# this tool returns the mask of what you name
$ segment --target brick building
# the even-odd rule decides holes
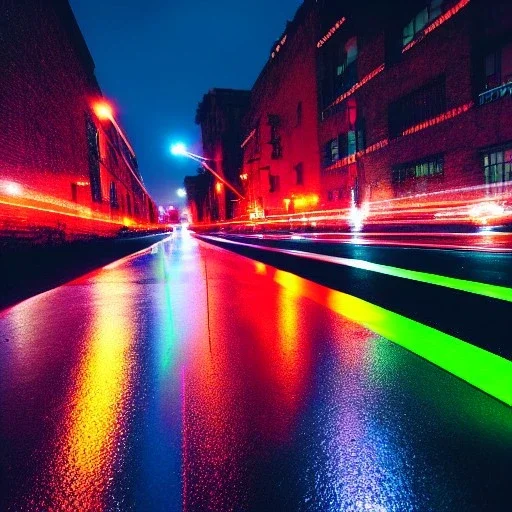
[[[102,95],[94,74],[94,64],[67,0],[52,0],[45,2],[33,0],[8,0],[3,2],[0,20],[0,176],[0,221],[4,230],[13,225],[60,227],[69,237],[79,233],[113,233],[124,225],[147,223],[156,221],[156,209],[142,182],[134,152],[104,105]]]
[[[201,128],[203,151],[203,156],[209,160],[208,164],[222,177],[239,190],[241,190],[240,172],[242,155],[241,144],[242,131],[241,122],[249,104],[250,92],[243,90],[225,89],[215,88],[206,93],[197,109],[196,122]],[[234,193],[224,186],[221,182],[217,182],[212,176],[208,174],[209,184],[209,194],[208,201],[202,203],[206,209],[204,217],[214,220],[221,220],[230,219],[238,213],[237,205],[238,201]]]
[[[415,0],[399,2],[320,0],[316,2],[305,1],[272,49],[271,56],[253,87],[251,103],[244,125],[244,160],[243,175],[252,215],[339,208],[375,201],[471,186],[512,181],[512,58],[512,3],[504,0]]]
[[[365,3],[351,8],[342,6],[337,13],[327,0],[321,5],[324,31],[342,17],[346,20],[318,50],[320,107],[319,141],[325,152],[322,170],[322,201],[326,206],[345,205],[351,201],[376,200],[494,182],[511,180],[510,162],[512,158],[512,124],[506,121],[512,113],[511,91],[512,71],[512,3],[503,1],[461,0],[417,0],[391,8],[389,4],[372,5],[373,17]]]
[[[253,86],[249,111],[244,121],[243,164],[242,174],[250,213],[254,216],[292,212],[316,208],[319,202],[320,160],[317,133],[318,118],[316,76],[316,44],[317,10],[313,1],[306,1],[298,10],[293,20],[288,23],[285,30],[272,47],[268,61]]]

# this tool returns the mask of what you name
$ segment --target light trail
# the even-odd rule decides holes
[[[374,263],[363,260],[345,258],[312,253],[303,251],[264,247],[259,245],[245,243],[212,236],[204,236],[200,238],[256,249],[299,257],[310,260],[326,262],[364,270],[381,274],[452,289],[478,295],[505,301],[512,302],[512,289],[510,288],[479,282],[466,280],[445,276]]]
[[[512,362],[488,351],[431,327],[348,294],[326,288],[318,284],[286,272],[278,270],[271,271],[267,265],[267,275],[271,275],[278,284],[300,290],[302,295],[361,325],[412,352],[510,406],[512,402]]]
[[[509,406],[512,405],[512,362],[506,359],[458,338],[349,294],[333,290],[309,280],[255,260],[255,272],[302,296],[311,300],[360,325],[432,363]],[[215,237],[201,237],[206,239]]]

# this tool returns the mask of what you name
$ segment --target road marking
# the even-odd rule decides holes
[[[262,246],[255,244],[249,244],[217,237],[205,236],[201,238],[273,252],[292,255],[312,260],[327,262],[391,276],[443,287],[505,301],[512,302],[512,288],[495,285],[434,274],[374,263],[363,260],[338,257],[306,252],[307,251],[289,250]]]

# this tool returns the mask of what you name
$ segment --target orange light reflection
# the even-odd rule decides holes
[[[103,510],[105,506],[105,497],[111,483],[115,464],[119,457],[119,448],[126,433],[127,408],[131,393],[131,385],[136,365],[132,356],[135,328],[133,323],[132,298],[134,294],[126,268],[110,272],[101,272],[95,276],[93,300],[95,311],[87,348],[76,374],[76,381],[72,384],[68,407],[62,427],[63,431],[59,437],[56,454],[44,485],[50,492],[39,493],[46,502],[40,504],[46,509],[71,510]]]

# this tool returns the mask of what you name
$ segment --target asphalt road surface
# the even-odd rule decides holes
[[[512,408],[363,326],[364,311],[346,311],[335,306],[336,292],[297,276],[197,240],[184,232],[142,254],[119,262],[0,312],[0,430],[1,510],[188,510],[433,511],[508,510],[512,469]]]

